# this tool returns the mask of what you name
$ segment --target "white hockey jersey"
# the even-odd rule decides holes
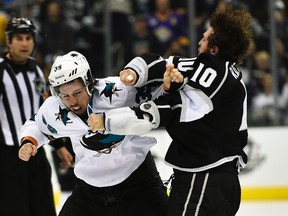
[[[109,153],[98,154],[98,152],[87,149],[80,144],[80,139],[88,132],[89,128],[86,123],[72,112],[68,110],[60,98],[55,96],[52,96],[46,99],[33,119],[29,120],[22,126],[20,134],[20,139],[27,136],[33,137],[37,141],[39,146],[49,142],[49,138],[53,138],[70,137],[75,155],[75,166],[74,171],[76,176],[91,185],[98,187],[112,186],[122,182],[135,170],[137,169],[144,160],[151,147],[156,144],[157,140],[153,137],[143,136],[125,136],[123,140]],[[90,105],[94,113],[101,113],[110,109],[118,107],[131,106],[136,105],[142,102],[153,99],[163,94],[163,90],[161,86],[149,85],[138,87],[128,87],[123,84],[118,77],[111,77],[99,80],[92,95]]]

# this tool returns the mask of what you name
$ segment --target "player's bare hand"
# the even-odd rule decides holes
[[[18,154],[19,158],[24,161],[28,161],[32,155],[33,157],[37,152],[37,147],[31,143],[27,143],[25,144],[19,149]]]
[[[57,154],[59,157],[61,162],[60,163],[60,167],[64,169],[69,169],[67,168],[73,167],[73,157],[70,152],[69,152],[65,146],[62,147],[58,149],[57,150]]]
[[[127,86],[133,86],[136,82],[137,76],[135,71],[131,69],[124,69],[126,70],[122,70],[119,74],[121,82],[122,82]]]
[[[163,87],[165,91],[169,90],[171,85],[171,82],[182,83],[184,79],[183,75],[179,72],[177,68],[176,67],[175,69],[173,64],[169,64],[167,65],[166,66],[166,70],[163,76],[163,80],[164,84]]]
[[[104,122],[104,118],[103,115],[92,113],[93,114],[89,115],[87,122],[90,129],[91,130],[94,132],[98,131],[99,130],[105,130]]]

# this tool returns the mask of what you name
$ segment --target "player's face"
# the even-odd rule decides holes
[[[86,113],[87,112],[87,108],[90,98],[89,94],[87,92],[86,88],[80,80],[74,80],[74,81],[64,84],[59,88],[59,95],[60,97],[63,101],[66,106],[77,115],[80,116]]]
[[[208,39],[209,36],[213,31],[212,27],[209,27],[204,33],[202,38],[198,43],[198,54],[205,53],[205,52],[209,52],[208,43],[209,42]]]
[[[12,37],[11,41],[7,41],[7,45],[9,49],[9,53],[11,60],[19,64],[23,64],[26,63],[28,56],[30,56],[33,50],[34,46],[34,40],[32,34],[26,33],[22,33],[20,34],[16,34]]]

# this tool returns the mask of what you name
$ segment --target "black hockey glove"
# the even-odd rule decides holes
[[[121,135],[107,134],[105,134],[97,132],[90,132],[86,134],[85,134],[80,141],[80,142],[85,148],[96,151],[100,153],[110,153],[113,148],[117,146],[117,144],[123,140],[125,136]]]

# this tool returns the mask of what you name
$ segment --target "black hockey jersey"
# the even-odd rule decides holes
[[[147,68],[147,73],[152,75],[141,75],[130,62],[127,66],[135,70],[140,76],[145,77],[144,81],[149,83],[149,76],[154,78],[164,73],[166,63],[174,63],[174,65],[185,77],[183,84],[172,84],[173,92],[161,97],[154,101],[160,113],[160,126],[165,126],[172,139],[172,142],[165,157],[166,162],[174,168],[185,171],[197,172],[209,169],[238,158],[238,167],[244,167],[247,162],[247,157],[243,149],[247,143],[247,123],[246,119],[247,113],[247,95],[240,71],[234,63],[225,61],[219,58],[206,53],[202,53],[196,58],[189,58],[171,57],[165,60],[155,56],[153,57],[148,55],[139,57],[138,61],[144,63],[143,68]]]

